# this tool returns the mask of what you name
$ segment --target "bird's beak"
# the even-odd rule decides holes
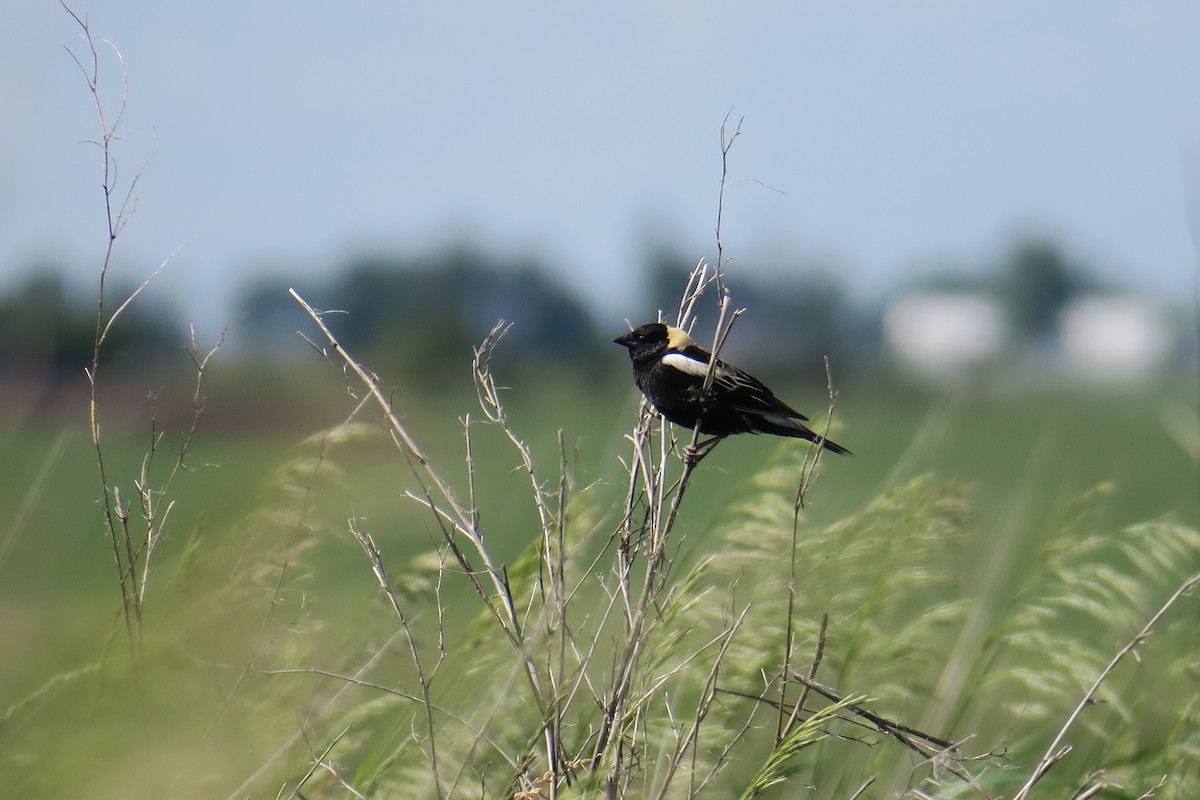
[[[614,343],[627,347],[631,344],[630,336],[631,335],[628,334],[618,337],[613,340]]]

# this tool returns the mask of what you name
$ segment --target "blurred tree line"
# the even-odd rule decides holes
[[[558,279],[551,267],[532,258],[508,258],[461,246],[416,256],[385,254],[358,257],[328,272],[328,278],[293,284],[310,303],[332,312],[326,319],[344,344],[380,373],[420,376],[434,384],[462,374],[471,350],[500,318],[515,323],[496,357],[517,366],[543,367],[548,364],[582,373],[601,367],[624,368],[624,361],[608,342],[623,329],[620,321],[596,319],[596,309]],[[725,354],[767,374],[772,372],[824,382],[823,356],[829,355],[840,379],[864,368],[875,370],[880,351],[880,308],[861,308],[834,266],[797,263],[757,263],[740,259],[727,272],[733,303],[750,311],[738,322]],[[0,375],[27,372],[78,374],[90,362],[96,327],[96,299],[69,289],[56,273],[42,271],[0,299]],[[961,271],[924,278],[921,288],[984,291],[1002,300],[1016,335],[1033,341],[1050,331],[1061,308],[1079,293],[1097,287],[1094,278],[1052,241],[1032,240],[1018,242],[991,271],[965,281]],[[285,291],[291,280],[260,280],[243,293],[234,328],[246,354],[268,357],[297,342],[296,330],[308,329],[299,309]],[[130,363],[180,352],[186,322],[142,298],[129,307],[109,342],[110,364]],[[640,285],[631,290],[627,317],[633,325],[654,318],[658,308],[673,319],[686,278],[697,258],[661,248],[647,255]],[[699,306],[698,339],[706,346],[715,318],[708,297]],[[127,296],[112,288],[109,297]]]
[[[82,377],[84,368],[91,366],[97,332],[98,298],[68,284],[59,272],[43,268],[0,298],[0,379],[20,375],[55,381],[67,376]],[[109,333],[105,346],[108,364],[115,368],[154,361],[179,353],[184,343],[185,328],[169,309],[135,301],[127,307]],[[104,313],[109,316],[132,291],[129,286],[110,285],[106,291],[109,300]]]
[[[506,259],[473,249],[460,247],[421,256],[380,255],[359,257],[317,282],[300,282],[294,286],[308,302],[328,313],[324,319],[341,342],[377,372],[418,376],[432,384],[463,375],[471,353],[499,320],[514,323],[496,357],[512,364],[583,363],[597,356],[600,346],[591,310],[579,297],[557,280],[543,264],[531,259]],[[262,280],[245,293],[239,315],[243,340],[258,352],[275,350],[286,341],[295,342],[297,329],[308,329],[298,305],[288,296],[284,282]]]
[[[720,357],[731,361],[754,365],[755,372],[771,378],[786,376],[820,385],[825,382],[824,357],[828,356],[841,378],[876,361],[880,346],[878,312],[858,306],[834,265],[821,263],[761,263],[740,259],[726,270],[725,279],[734,307],[748,310],[739,320]],[[660,308],[668,321],[675,319],[682,289],[697,261],[678,252],[659,250],[648,262],[646,295],[651,301],[637,322],[652,319]],[[713,286],[697,305],[694,335],[700,345],[711,350],[711,336],[717,321]]]

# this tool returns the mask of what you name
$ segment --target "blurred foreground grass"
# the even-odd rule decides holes
[[[413,601],[424,645],[433,648],[440,622],[428,608],[435,572],[427,568],[441,537],[427,511],[402,496],[412,474],[383,432],[365,425],[322,438],[351,411],[333,376],[317,373],[286,387],[213,383],[214,426],[204,420],[175,489],[168,536],[152,569],[141,667],[134,668],[122,624],[111,548],[101,523],[95,458],[80,406],[77,421],[50,419],[0,433],[0,641],[0,785],[20,796],[272,796],[298,778],[342,729],[356,777],[345,784],[383,786],[409,731],[383,724],[371,712],[388,698],[358,688],[336,731],[316,709],[342,688],[311,674],[272,675],[267,670],[285,666],[353,672],[372,649],[397,633],[362,551],[346,528],[352,516],[377,539],[396,586]],[[1069,631],[1110,656],[1138,630],[1144,603],[1164,600],[1181,576],[1200,569],[1200,553],[1186,545],[1156,570],[1162,584],[1115,585],[1125,594],[1125,608],[1108,610],[1081,585],[1071,623],[1041,619],[1024,639],[1005,629],[1035,573],[1055,570],[1062,594],[1072,590],[1054,559],[1078,553],[1120,560],[1117,532],[1142,523],[1196,527],[1200,514],[1200,475],[1194,455],[1195,387],[1182,382],[1141,389],[880,390],[870,386],[841,386],[833,436],[856,451],[855,459],[826,458],[805,510],[800,536],[836,549],[812,553],[814,574],[857,535],[895,541],[904,553],[872,548],[855,555],[860,585],[828,585],[815,578],[801,586],[806,625],[831,612],[830,658],[849,690],[870,691],[904,720],[986,737],[974,751],[1016,746],[1022,768],[1082,694],[1078,684],[1096,664],[1067,645]],[[563,431],[581,522],[602,542],[615,525],[627,479],[620,464],[637,401],[621,374],[603,386],[513,381],[507,397],[513,428],[527,439],[547,478],[557,475],[557,430]],[[749,435],[726,441],[699,467],[681,511],[678,572],[712,552],[725,561],[718,593],[744,580],[768,586],[786,555],[738,560],[770,537],[737,543],[754,521],[778,533],[771,496],[790,501],[787,476],[795,472],[797,445]],[[1151,758],[1166,739],[1197,734],[1157,729],[1198,715],[1196,598],[1192,597],[1124,684],[1145,701],[1138,710],[1114,702],[1098,716],[1142,738],[1126,750]],[[517,458],[497,430],[474,423],[475,498],[496,559],[514,565],[540,535]],[[413,434],[464,497],[467,493],[461,419],[479,417],[473,391],[430,397],[398,391],[394,401]],[[989,637],[1009,643],[992,655],[1008,672],[949,676],[928,686],[913,676],[912,697],[880,690],[890,669],[931,679],[966,646],[985,653]],[[110,476],[127,486],[136,476],[149,438],[149,421],[105,429]],[[441,585],[446,637],[460,641],[477,607],[464,583]],[[827,758],[792,787],[818,783],[807,797],[846,797],[855,789]],[[371,680],[408,688],[410,666],[396,647],[371,666]],[[904,576],[928,575],[872,612],[872,592],[891,565]],[[465,667],[458,680],[441,683],[441,703],[469,707],[480,678]],[[811,413],[825,407],[820,393],[782,390],[780,394]],[[834,647],[877,649],[878,661],[859,665]],[[930,622],[911,642],[896,628],[905,617]],[[934,703],[949,684],[959,685],[958,706]],[[222,411],[222,388],[231,396],[261,397]],[[326,782],[305,796],[339,796],[338,782]],[[1032,606],[1069,614],[1071,600]],[[930,609],[956,609],[940,629]],[[1044,695],[1018,674],[1042,676]],[[873,645],[846,633],[872,629]],[[1068,662],[1080,672],[1057,686]],[[918,535],[945,525],[954,535]],[[974,703],[960,684],[978,683]],[[1085,741],[1099,751],[1104,731]]]

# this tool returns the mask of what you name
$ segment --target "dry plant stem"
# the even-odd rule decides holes
[[[1200,574],[1196,574],[1185,581],[1150,619],[1140,632],[1121,648],[1098,677],[1066,720],[1050,744],[1041,760],[1027,781],[1014,796],[1012,800],[1026,800],[1033,788],[1055,764],[1070,751],[1070,745],[1062,745],[1066,735],[1087,706],[1093,702],[1101,685],[1112,673],[1120,662],[1150,636],[1152,630],[1158,622],[1174,605],[1185,594],[1200,583]]]
[[[875,783],[876,779],[874,776],[866,780],[847,800],[859,800],[865,793],[867,789]]]
[[[815,678],[824,655],[828,624],[828,612],[822,615],[815,653],[807,674],[808,683],[814,682]],[[804,708],[810,693],[810,687],[806,683],[785,724],[781,722],[777,730],[777,743],[783,740],[796,724],[800,710]],[[780,720],[784,719],[783,711],[786,705],[786,681],[783,681],[784,685],[781,690],[779,716]],[[789,597],[788,622],[788,629],[789,639],[793,629],[791,623],[792,605]],[[785,670],[783,674],[787,674],[786,662],[790,651],[790,647],[785,656]]]
[[[198,427],[199,421],[206,407],[207,393],[206,380],[209,363],[223,344],[225,332],[221,333],[216,344],[201,356],[193,329],[191,335],[191,345],[186,351],[193,364],[195,375],[192,414],[189,426],[181,435],[174,461],[166,477],[157,489],[151,489],[151,466],[163,434],[152,432],[152,443],[143,462],[140,478],[135,485],[140,496],[146,532],[144,550],[138,555],[143,565],[139,579],[137,603],[139,608],[144,604],[153,560],[153,552],[160,539],[170,512],[174,506],[174,501],[167,502],[165,511],[159,513],[163,498],[168,496],[176,478],[181,470],[186,469],[185,460]]]
[[[527,445],[511,430],[490,363],[491,355],[509,327],[502,319],[493,327],[480,346],[474,349],[473,369],[480,405],[488,420],[501,429],[520,456],[523,470],[528,476],[541,531],[541,556],[538,568],[547,570],[552,600],[549,605],[556,610],[557,617],[543,613],[547,648],[553,648],[557,639],[559,653],[565,656],[566,611],[565,585],[563,574],[565,559],[562,536],[566,505],[568,501],[567,469],[568,465],[561,430],[559,434],[560,466],[556,511],[551,511],[548,493],[544,490],[535,470],[532,454]],[[568,755],[562,751],[561,737],[562,705],[552,700],[553,706],[544,728],[547,762],[553,775],[560,775],[560,764]],[[547,693],[551,699],[560,696],[553,657],[548,651],[546,662]],[[528,627],[533,612],[536,595],[531,592],[524,618],[524,627]],[[558,784],[555,780],[550,786],[551,797],[556,796]],[[543,612],[547,606],[543,588],[542,599]],[[531,674],[536,670],[530,657]]]
[[[741,128],[744,118],[739,118],[737,126],[732,135],[726,136],[726,130],[727,124],[732,113],[732,108],[726,115],[720,128],[720,139],[722,162],[721,186],[718,196],[717,218],[715,232],[718,251],[717,268],[715,276],[718,295],[724,297],[726,293],[722,275],[725,262],[723,252],[724,246],[722,234],[722,227],[724,215],[724,199],[725,189],[730,185],[728,181],[729,168],[729,155],[736,140],[741,135]]]
[[[560,473],[560,490],[557,514],[550,509],[547,495],[538,479],[531,452],[522,440],[517,437],[510,427],[500,396],[500,392],[489,364],[491,353],[510,327],[501,320],[489,333],[482,344],[474,350],[473,368],[480,404],[488,420],[500,428],[520,455],[523,469],[529,478],[542,536],[543,558],[540,563],[552,572],[548,579],[552,587],[561,588],[561,576],[557,574],[557,566],[551,555],[555,548],[556,527],[560,536],[562,528],[557,525],[565,503],[565,452],[563,456],[563,469]],[[479,513],[472,500],[472,509],[477,521]],[[526,609],[526,625],[531,610]]]
[[[654,441],[648,425],[639,424],[634,436],[633,471],[642,474],[642,489],[648,499],[648,524],[644,532],[650,537],[648,554],[641,586],[634,605],[632,586],[632,548],[619,566],[618,580],[622,583],[620,591],[627,600],[626,630],[607,696],[602,702],[602,719],[591,757],[592,771],[598,770],[609,747],[614,730],[624,722],[629,689],[645,642],[644,629],[669,537],[670,523],[663,522],[662,509],[666,465],[668,461],[666,447],[669,431],[665,420],[659,423],[659,454],[657,460],[648,455]],[[617,795],[622,765],[619,742],[609,762],[608,795]],[[624,517],[626,524],[632,524],[633,505],[641,493],[631,493]],[[683,471],[678,488],[686,488],[686,481],[694,465],[685,459]],[[626,529],[620,534],[622,541],[632,544],[633,532]]]
[[[161,434],[152,430],[151,444],[135,486],[145,530],[144,535],[136,535],[130,525],[130,509],[109,477],[101,435],[97,384],[104,346],[116,322],[178,253],[179,247],[160,263],[145,280],[110,313],[107,307],[106,283],[117,240],[136,208],[135,190],[143,170],[139,168],[123,190],[118,187],[116,158],[113,147],[126,111],[129,96],[128,77],[120,50],[110,42],[103,40],[120,65],[122,93],[114,116],[110,117],[101,96],[100,51],[85,14],[81,16],[60,0],[60,5],[75,22],[87,53],[83,59],[67,48],[87,84],[97,119],[99,137],[92,142],[101,153],[102,187],[107,234],[99,272],[96,321],[91,364],[85,371],[89,385],[89,425],[102,490],[101,507],[117,570],[126,630],[135,653],[139,650],[143,606],[146,596],[153,553],[173,504],[164,500],[180,468],[203,407],[203,390],[206,365],[221,343],[200,359],[193,334],[193,360],[198,375],[191,429],[183,435],[177,460],[163,484],[157,489],[151,488],[150,474],[154,456],[161,441]]]
[[[1162,775],[1152,786],[1136,798],[1136,800],[1147,800],[1155,795],[1159,789],[1166,785],[1169,775]]]
[[[647,440],[636,441],[635,463],[643,464],[647,496],[657,496],[658,501],[651,506],[650,549],[636,606],[627,621],[626,635],[608,701],[605,705],[603,719],[592,757],[593,770],[598,767],[616,725],[622,719],[629,689],[641,653],[648,612],[656,595],[656,585],[661,577],[667,547],[684,492],[698,459],[684,457],[681,476],[675,485],[666,517],[662,516],[663,488],[666,484],[666,467],[668,463],[666,443],[669,439],[668,423],[664,419],[660,424],[659,442],[662,448],[655,469],[642,452]],[[621,765],[619,757],[610,762],[609,783],[610,793],[614,792]],[[632,519],[632,508],[627,506],[625,518]]]
[[[1086,777],[1083,785],[1071,795],[1071,800],[1091,800],[1111,785],[1101,777],[1097,778],[1093,773]]]
[[[404,690],[365,680],[358,677],[314,667],[301,668],[265,669],[256,670],[261,674],[271,675],[307,674],[330,678],[346,684],[396,696],[417,703],[423,703],[422,697]],[[440,715],[455,722],[487,742],[511,768],[517,769],[519,765],[508,756],[505,748],[487,735],[486,730],[473,726],[469,721],[449,710],[435,704],[431,708]],[[402,633],[398,632],[389,640],[388,645]]]
[[[690,332],[693,324],[695,304],[709,284],[715,280],[715,274],[709,272],[707,264],[701,259],[689,275],[676,315],[676,325]]]
[[[707,775],[690,789],[688,797],[695,798],[716,779],[727,763],[731,752],[754,726],[755,720],[759,705],[754,704],[736,732],[731,736],[715,759]]]
[[[309,720],[318,719],[328,710],[334,708],[343,695],[352,685],[368,685],[361,678],[374,668],[386,653],[390,652],[393,643],[402,633],[397,631],[370,654],[366,660],[351,677],[335,676],[343,681],[343,685],[330,697],[309,714]],[[251,786],[304,737],[303,727],[287,739],[271,754],[227,796],[226,800],[239,800],[247,796]],[[299,670],[316,674],[328,674],[317,670]],[[280,669],[279,673],[288,672]]]
[[[724,282],[724,269],[727,262],[722,234],[725,192],[729,185],[729,155],[736,140],[741,132],[741,118],[733,135],[727,137],[725,133],[731,110],[722,122],[720,134],[722,173],[720,183],[715,231],[717,250],[717,260],[713,275],[716,286],[718,313],[718,320],[714,330],[714,338],[711,350],[712,355],[703,385],[703,392],[711,392],[720,353],[734,323],[745,309],[739,309],[730,313],[730,297]],[[695,454],[700,435],[700,423],[698,420],[687,453]],[[700,282],[698,289],[702,291],[704,283]],[[680,327],[684,327],[684,320],[680,318]],[[690,302],[694,306],[695,298]]]
[[[477,530],[481,530],[480,513],[476,497],[475,472],[474,456],[471,432],[471,423],[470,414],[465,414],[461,421],[464,431],[465,456],[468,484],[468,503],[473,527]]]
[[[924,756],[929,756],[955,748],[955,743],[888,719],[866,709],[859,704],[853,703],[845,707],[857,717],[868,722],[870,726],[894,738],[906,747]],[[845,702],[844,698],[821,684],[804,676],[793,674],[791,678],[834,703]]]
[[[502,603],[499,607],[486,587],[479,579],[477,570],[471,562],[466,553],[456,542],[455,535],[461,535],[478,548],[483,548],[482,539],[471,539],[471,528],[462,527],[452,514],[437,504],[428,486],[421,480],[412,457],[402,450],[420,485],[421,493],[406,489],[405,496],[424,506],[433,514],[449,550],[458,563],[464,574],[500,627],[507,640],[519,652],[523,652],[519,619],[515,628],[513,622],[516,616],[504,575],[490,563],[490,556],[485,561],[484,571],[488,574],[496,591],[502,595]],[[399,446],[400,441],[392,436]]]
[[[78,26],[90,59],[89,67],[68,48],[68,52],[77,64],[87,83],[98,119],[100,138],[96,143],[102,154],[102,187],[107,225],[107,240],[100,269],[96,324],[92,363],[86,374],[90,385],[89,419],[91,436],[96,455],[102,489],[102,508],[118,574],[118,583],[122,597],[124,622],[131,646],[136,650],[137,633],[140,629],[141,614],[126,566],[129,548],[122,547],[121,534],[127,530],[120,520],[127,515],[108,478],[104,451],[101,445],[96,386],[101,348],[112,320],[106,320],[105,297],[105,284],[117,237],[123,224],[123,212],[130,200],[132,185],[121,210],[114,209],[114,187],[112,176],[115,169],[111,146],[126,105],[128,85],[125,78],[125,91],[114,123],[109,123],[104,105],[100,100],[99,51],[88,22],[60,0],[63,7]],[[119,62],[124,64],[119,51],[110,44]]]
[[[828,356],[824,356],[824,365],[827,382],[826,388],[828,401],[826,419],[820,433],[819,440],[812,442],[806,453],[801,472],[801,480],[798,486],[795,501],[795,507],[797,515],[804,506],[807,494],[818,473],[817,469],[824,452],[823,444],[828,438],[836,406],[837,394],[833,384],[830,360]]]
[[[647,428],[651,421],[643,399],[639,412],[638,423],[633,433],[626,435],[626,439],[633,445],[632,455],[630,463],[623,463],[629,475],[624,507],[624,513],[616,533],[617,545],[616,592],[620,599],[627,623],[632,617],[632,603],[629,588],[633,557],[633,514],[639,495],[639,480],[645,469],[643,457],[644,453],[641,443],[648,437]]]
[[[554,700],[548,695],[525,633],[523,618],[518,612],[505,569],[497,567],[484,543],[482,530],[478,526],[478,509],[462,504],[405,428],[381,389],[378,380],[346,352],[324,322],[323,317],[294,290],[288,291],[319,328],[328,346],[342,363],[342,368],[356,377],[383,416],[393,439],[409,466],[420,488],[420,493],[408,490],[404,493],[429,509],[442,532],[445,543],[519,657],[523,672],[542,720],[548,763],[557,766],[561,749],[550,708]],[[553,515],[549,511],[546,495],[537,478],[528,449],[510,430],[499,397],[499,390],[487,365],[487,358],[505,328],[501,322],[477,351],[474,365],[482,407],[489,420],[501,428],[521,454],[523,466],[529,475],[546,542],[552,542]],[[459,544],[465,539],[480,562],[493,591],[486,589],[466,552]],[[329,359],[323,347],[318,349]]]
[[[643,421],[635,430],[632,440],[634,447],[630,468],[630,489],[619,535],[618,582],[626,613],[626,632],[606,700],[602,704],[603,714],[591,760],[593,772],[600,768],[616,728],[624,724],[629,690],[647,633],[648,615],[669,564],[666,557],[668,543],[693,471],[699,462],[713,447],[699,448],[701,434],[699,420],[693,430],[690,442],[684,449],[680,477],[671,484],[667,476],[671,438],[670,427],[665,419],[660,419],[657,458],[651,456],[654,438],[644,417],[647,406],[643,405]],[[721,232],[724,192],[728,184],[728,155],[741,129],[727,138],[724,122],[721,129],[722,171],[716,226],[718,258],[711,277],[702,260],[691,273],[679,307],[676,326],[684,330],[691,330],[696,302],[711,281],[717,284],[718,320],[714,332],[711,360],[703,388],[707,391],[711,389],[720,352],[734,322],[743,310],[733,311],[722,275],[725,259]],[[641,585],[634,600],[631,583],[634,505],[642,498],[646,501],[649,544]],[[622,770],[621,745],[618,741],[608,765],[607,790],[610,796],[618,795]]]
[[[328,345],[352,374],[356,376],[385,418],[392,438],[406,458],[422,488],[422,494],[405,492],[411,497],[429,508],[440,523],[448,524],[451,529],[443,529],[448,545],[473,580],[477,573],[457,544],[454,534],[460,534],[469,541],[477,555],[483,560],[486,573],[501,604],[498,608],[489,595],[476,580],[476,586],[514,647],[520,650],[520,620],[511,596],[506,588],[502,573],[492,562],[475,522],[475,514],[458,500],[454,492],[437,471],[433,469],[424,453],[398,418],[374,375],[368,372],[346,352],[324,322],[323,315],[306,302],[293,288],[288,292],[320,329]],[[434,490],[445,504],[444,508],[434,499]]]
[[[301,795],[301,791],[306,783],[311,779],[318,769],[325,768],[331,771],[335,778],[337,778],[344,788],[350,791],[356,797],[363,797],[363,795],[347,785],[338,778],[337,774],[325,761],[329,754],[345,734],[351,729],[347,726],[333,738],[320,755],[316,754],[305,734],[305,740],[310,752],[314,756],[312,765],[308,772],[301,778],[288,796],[289,800]]]
[[[417,646],[411,631],[408,620],[391,585],[382,561],[382,557],[370,533],[362,530],[355,520],[350,520],[349,525],[351,532],[362,547],[370,560],[373,573],[388,599],[391,606],[398,618],[407,641],[421,691],[422,704],[424,708],[429,742],[429,760],[436,793],[439,798],[444,797],[439,775],[435,730],[429,686]]]
[[[709,672],[692,720],[687,733],[677,741],[674,751],[667,759],[667,770],[657,793],[653,796],[659,800],[665,797],[675,774],[683,762],[683,755],[690,750],[695,754],[701,727],[710,710],[717,691],[717,681],[721,666],[734,637],[742,625],[749,610],[748,605],[729,626],[717,637],[718,649]]]
[[[827,699],[837,706],[850,712],[852,716],[837,716],[843,721],[883,733],[927,760],[938,759],[942,761],[942,768],[978,792],[981,796],[986,797],[972,777],[964,771],[945,762],[946,756],[957,752],[957,745],[942,738],[931,735],[881,716],[863,707],[864,697],[843,697],[813,680],[793,673],[792,679]],[[779,701],[734,690],[722,689],[721,693],[752,700],[762,704],[780,707]],[[976,757],[955,756],[953,760],[964,761],[977,760],[994,757],[992,753]],[[812,714],[817,712],[797,704],[801,711]]]
[[[823,452],[822,444],[828,437],[836,402],[836,393],[833,386],[830,362],[827,355],[824,359],[827,380],[828,406],[826,421],[819,440],[812,443],[806,453],[793,505],[792,532],[790,548],[790,567],[788,587],[787,618],[785,622],[785,639],[784,660],[781,674],[785,676],[789,673],[795,633],[793,620],[796,596],[798,542],[799,536],[800,513],[804,507],[807,493],[816,474]],[[786,704],[787,680],[782,680],[780,684],[780,713],[775,741],[780,742],[795,722],[795,711],[785,726],[782,710]],[[809,672],[809,680],[813,679],[823,654],[828,617],[827,613],[822,619],[817,652]],[[803,706],[808,692],[807,687],[796,705],[797,709]]]
[[[562,682],[568,677],[567,650],[569,636],[568,615],[569,600],[565,582],[566,562],[564,532],[567,524],[566,509],[569,493],[568,469],[569,465],[563,432],[560,428],[557,435],[560,455],[557,512],[554,523],[553,553],[548,547],[544,555],[545,564],[554,566],[550,576],[554,615],[544,614],[547,640],[546,662],[549,667],[547,674],[550,695],[553,700],[552,716],[548,730],[553,745],[548,762],[553,775],[565,774],[560,763],[569,757],[563,746],[564,714],[566,707],[562,700],[564,694]],[[552,781],[550,791],[552,797],[557,797],[557,781]],[[547,536],[547,546],[552,543]]]

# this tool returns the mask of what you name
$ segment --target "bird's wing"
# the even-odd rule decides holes
[[[662,357],[661,363],[686,374],[697,377],[704,378],[708,373],[711,356],[708,352],[696,346],[691,346],[682,351],[671,351]],[[720,371],[720,362],[718,362],[718,371]]]
[[[739,410],[757,414],[776,415],[786,418],[807,421],[808,417],[792,408],[777,398],[771,390],[756,378],[740,369],[730,367],[714,380],[714,384],[720,389],[726,392],[726,398],[731,405]]]
[[[800,420],[809,419],[780,401],[766,385],[748,373],[718,359],[713,381],[714,390],[722,395],[732,408],[742,411],[759,414],[773,414]],[[706,350],[697,346],[690,346],[681,351],[669,353],[662,358],[662,363],[687,374],[701,378],[707,377],[711,356]]]

